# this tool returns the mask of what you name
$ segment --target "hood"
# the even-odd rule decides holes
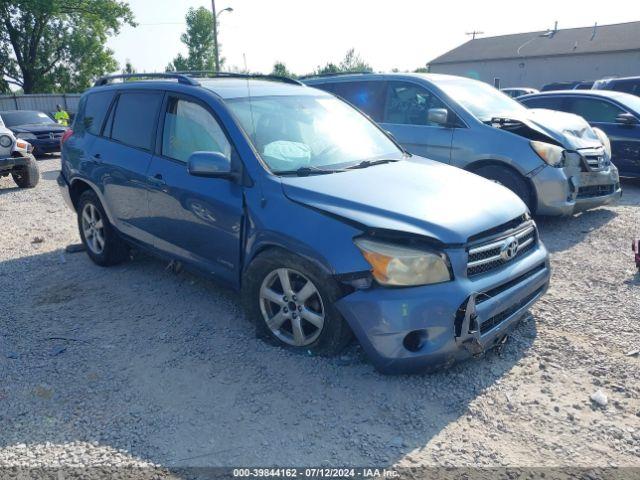
[[[333,174],[302,177],[280,177],[285,195],[292,200],[355,222],[368,227],[411,233],[432,238],[447,244],[463,244],[471,236],[510,221],[526,212],[525,204],[508,189],[468,172],[440,163],[415,156],[411,159]]]
[[[66,129],[66,127],[53,123],[49,123],[45,124],[34,124],[16,125],[9,128],[15,133],[37,133],[60,132],[64,132]]]
[[[597,148],[602,146],[602,144],[589,124],[580,116],[568,113],[545,109],[529,109],[520,114],[510,114],[509,118],[520,121],[530,128],[554,140],[565,148],[572,150],[577,150],[587,148]]]

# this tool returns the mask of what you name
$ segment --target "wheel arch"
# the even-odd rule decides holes
[[[69,194],[75,209],[77,210],[78,201],[80,197],[84,192],[89,190],[94,192],[97,196],[108,218],[112,225],[116,224],[115,220],[101,191],[95,184],[84,178],[76,178],[71,181],[69,187]]]

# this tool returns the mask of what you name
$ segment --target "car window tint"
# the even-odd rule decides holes
[[[423,87],[411,83],[401,82],[390,82],[388,89],[388,93],[387,106],[384,117],[384,123],[434,126],[436,124],[428,121],[428,110],[434,108],[446,108],[445,104]]]
[[[84,105],[74,125],[74,131],[78,133],[85,131],[94,135],[99,135],[101,127],[108,109],[114,96],[114,91],[92,93],[86,96],[84,100]]]
[[[381,121],[383,112],[386,92],[385,87],[387,82],[377,81],[366,81],[364,82],[341,82],[321,87],[337,95],[353,105],[365,113],[375,121]]]
[[[640,80],[625,80],[623,81],[619,81],[614,84],[613,89],[619,91],[620,91],[640,96]]]
[[[555,110],[563,110],[564,106],[564,99],[559,97],[538,97],[536,98],[524,99],[520,102],[529,108],[537,108]]]
[[[218,152],[231,160],[231,146],[217,120],[203,107],[196,103],[182,99],[170,98],[165,116],[162,143],[162,153],[167,157],[186,162],[191,154],[196,151]]]
[[[625,112],[616,106],[608,102],[596,99],[580,98],[576,98],[569,101],[569,112],[582,116],[589,122],[597,122],[614,123],[618,115]]]
[[[128,92],[120,94],[113,121],[111,137],[115,140],[134,147],[150,150],[155,129],[157,115],[162,99],[162,94],[158,92]]]

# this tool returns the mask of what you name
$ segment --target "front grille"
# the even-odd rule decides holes
[[[62,136],[62,132],[37,132],[39,133],[35,133],[36,138],[40,140],[49,140],[60,139]]]
[[[610,162],[605,158],[603,149],[586,149],[579,151],[583,158],[589,170],[596,171],[603,170],[608,166]]]
[[[602,196],[610,195],[617,191],[619,187],[619,183],[614,184],[606,185],[595,185],[579,187],[578,190],[577,197],[578,199],[585,198],[592,198]]]
[[[469,248],[468,253],[467,276],[471,277],[492,271],[525,255],[533,249],[537,242],[537,237],[535,225],[529,224],[520,230],[497,239],[485,244]],[[502,255],[502,250],[505,245],[513,236],[517,241],[517,249],[513,257],[505,259]]]
[[[540,294],[541,294],[545,287],[544,286],[539,288],[508,308],[483,322],[480,326],[480,332],[482,336],[499,325],[510,317]]]
[[[542,271],[546,268],[545,263],[542,263],[515,278],[498,286],[484,292],[477,296],[476,300],[476,304],[479,304],[490,299],[515,286],[524,281],[530,277]]]

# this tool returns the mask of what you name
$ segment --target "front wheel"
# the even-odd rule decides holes
[[[12,178],[19,188],[34,188],[39,182],[40,175],[36,159],[32,154],[25,158],[27,159],[27,164],[19,167],[15,167],[12,172]]]
[[[340,288],[336,281],[310,262],[281,250],[271,250],[257,257],[250,266],[246,274],[243,289],[243,303],[248,317],[255,322],[258,337],[275,341],[278,345],[297,350],[308,350],[318,355],[332,356],[342,351],[351,338],[351,331],[333,303],[340,297]]]
[[[489,165],[473,170],[473,172],[487,179],[504,186],[513,192],[524,202],[531,212],[534,212],[533,197],[530,187],[524,177],[518,173],[506,167],[502,167],[497,165]]]

